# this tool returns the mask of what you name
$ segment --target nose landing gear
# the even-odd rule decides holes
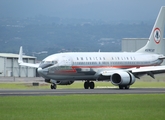
[[[57,87],[57,85],[53,83],[52,83],[50,87],[52,89],[56,89]]]

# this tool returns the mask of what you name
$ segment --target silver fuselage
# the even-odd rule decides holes
[[[93,52],[91,53],[87,52],[77,53],[71,52],[73,53],[62,53],[56,54],[49,56],[43,60],[38,69],[38,73],[44,78],[46,79],[63,80],[104,80],[108,78],[104,77],[101,77],[100,74],[103,71],[113,71],[111,72],[118,71],[124,71],[125,69],[142,67],[147,66],[155,66],[159,65],[164,61],[158,58],[162,55],[155,54],[135,53],[120,52],[118,53],[98,52]]]

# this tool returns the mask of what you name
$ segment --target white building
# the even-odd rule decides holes
[[[36,69],[34,68],[29,67],[19,66],[18,61],[18,54],[6,53],[0,53],[0,74],[1,72],[0,76],[7,77],[7,76],[10,77],[36,77]],[[30,63],[35,63],[36,61],[36,57],[27,56],[23,56],[23,61]]]
[[[147,43],[148,39],[149,38],[123,38],[122,41],[122,52],[134,52],[141,48],[142,47]],[[162,53],[163,52],[162,54],[165,55],[165,47],[163,49]],[[164,46],[165,46],[165,38],[164,37],[163,41],[162,41]],[[163,63],[164,65],[165,63],[165,62]]]

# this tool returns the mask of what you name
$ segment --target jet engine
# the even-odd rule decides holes
[[[111,83],[118,86],[124,86],[131,85],[135,82],[135,78],[133,74],[129,72],[126,72],[122,71],[124,72],[114,73],[111,77]]]

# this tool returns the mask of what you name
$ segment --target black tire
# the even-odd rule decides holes
[[[84,89],[89,89],[89,82],[84,82]]]
[[[58,88],[57,87],[56,83],[55,85],[54,83],[54,89]]]
[[[51,84],[50,88],[52,89],[56,89],[57,87],[57,85],[55,84]]]
[[[131,87],[129,86],[125,86],[125,89],[129,89]]]
[[[89,85],[90,89],[94,89],[95,85],[94,82],[90,82]]]
[[[119,86],[119,89],[123,89],[124,87],[123,86]]]
[[[54,86],[51,84],[50,88],[53,89],[54,89]]]

